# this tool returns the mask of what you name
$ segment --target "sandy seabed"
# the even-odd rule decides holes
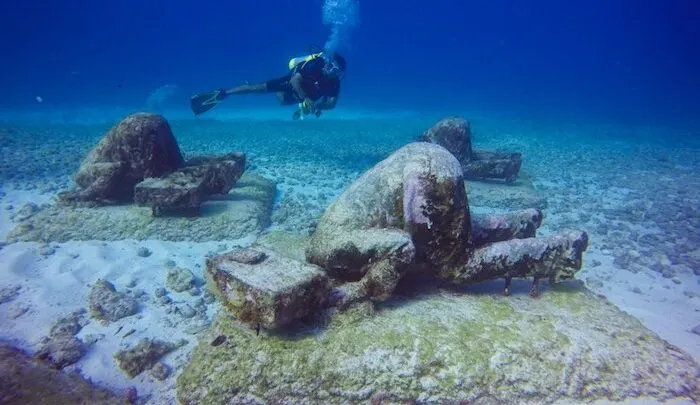
[[[591,289],[641,321],[651,331],[700,360],[700,175],[700,143],[673,129],[539,123],[531,120],[499,119],[467,112],[456,114],[471,120],[476,133],[473,142],[476,148],[523,152],[523,170],[548,202],[542,234],[569,226],[588,231],[591,242],[578,278]],[[44,244],[29,242],[6,244],[0,250],[0,286],[13,292],[0,305],[0,337],[33,353],[56,319],[87,306],[89,290],[97,279],[107,279],[119,290],[142,291],[137,314],[106,325],[92,320],[79,333],[78,338],[94,341],[84,357],[68,369],[78,370],[91,381],[119,391],[134,385],[141,397],[154,404],[174,403],[176,374],[197,342],[197,336],[218,309],[217,303],[208,303],[205,319],[182,316],[182,308],[198,305],[203,296],[188,292],[168,292],[173,305],[160,305],[153,292],[165,285],[166,266],[188,268],[200,282],[203,278],[204,256],[255,242],[255,234],[241,239],[201,243],[151,240],[89,241]],[[362,172],[429,127],[439,116],[425,117],[409,112],[378,113],[342,110],[324,120],[297,122],[276,119],[275,111],[249,111],[238,114],[221,111],[206,121],[186,119],[183,113],[165,114],[185,154],[246,152],[251,170],[277,182],[278,194],[272,216],[272,229],[303,233],[333,199]],[[119,116],[113,111],[95,111],[97,118],[77,122],[65,113],[12,115],[15,122],[0,126],[0,241],[15,227],[14,215],[27,203],[50,203],[58,190],[70,186],[70,176],[83,156]],[[117,366],[112,355],[146,337],[174,341],[185,338],[189,343],[162,359],[174,371],[162,382],[145,372],[131,380]],[[635,399],[624,403],[653,404],[653,400]],[[491,207],[471,207],[475,210],[489,211]],[[0,122],[11,117],[3,112]]]

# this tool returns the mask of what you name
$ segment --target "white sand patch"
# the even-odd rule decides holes
[[[5,246],[0,251],[0,286],[20,286],[17,296],[12,300],[0,305],[0,339],[8,340],[31,352],[38,350],[40,339],[47,334],[57,319],[81,308],[87,308],[90,289],[96,280],[104,279],[112,283],[121,292],[142,290],[144,294],[140,300],[138,313],[107,325],[93,319],[76,335],[85,341],[91,335],[99,338],[80,361],[68,369],[79,369],[85,377],[120,392],[132,385],[136,387],[140,396],[150,397],[149,403],[160,404],[174,403],[176,375],[197,343],[196,332],[205,322],[192,318],[188,319],[172,309],[189,305],[194,307],[204,294],[193,296],[187,291],[180,293],[167,290],[173,304],[161,305],[153,295],[157,288],[165,287],[166,261],[173,261],[175,265],[192,271],[201,285],[203,281],[204,261],[206,254],[228,250],[236,246],[246,246],[253,242],[252,237],[244,240],[204,243],[171,242],[127,240],[107,243],[98,241],[51,244],[43,252],[52,252],[44,257],[39,243],[17,243]],[[173,369],[171,376],[164,381],[155,380],[147,371],[131,380],[118,367],[113,357],[118,350],[131,347],[144,337],[155,338],[170,342],[186,339],[189,343],[164,357],[162,361]],[[14,201],[40,201],[40,195],[14,194],[5,197]],[[207,317],[209,321],[217,309],[217,304],[207,304]],[[3,214],[2,232],[7,233],[10,222]],[[151,253],[146,258],[138,255],[139,248],[147,248]],[[133,334],[122,337],[133,329]]]

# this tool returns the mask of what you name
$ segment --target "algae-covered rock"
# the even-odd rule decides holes
[[[535,237],[537,229],[541,226],[544,215],[539,209],[524,209],[503,214],[495,215],[471,214],[471,228],[472,242],[473,246],[478,247],[490,243],[509,240],[515,238],[526,238]]]
[[[326,302],[329,292],[329,285],[326,273],[316,266],[284,256],[263,248],[247,248],[206,259],[206,272],[210,287],[237,319],[256,328],[277,329],[291,324],[318,311]]]
[[[83,357],[87,350],[87,348],[83,341],[75,337],[86,323],[84,318],[85,310],[79,310],[71,313],[64,317],[58,319],[52,327],[48,336],[41,339],[41,345],[35,354],[36,359],[47,364],[52,368],[61,369],[67,366],[75,363]]]
[[[6,343],[0,342],[0,403],[8,405],[23,405],[27,404],[40,405],[74,404],[95,405],[121,405],[125,403],[123,398],[108,390],[97,386],[85,380],[77,373],[67,373],[55,370],[46,365],[34,362],[28,354]]]
[[[161,341],[153,338],[153,340],[144,338],[135,346],[129,349],[119,351],[114,356],[115,360],[120,368],[131,378],[133,378],[146,370],[150,369],[155,366],[162,357],[186,343],[186,342],[173,343]],[[156,371],[157,375],[161,371]]]
[[[517,180],[511,183],[470,181],[466,183],[467,193],[471,207],[478,206],[498,209],[515,210],[532,208],[543,209],[547,208],[547,201],[545,197],[537,191],[532,182],[528,177],[520,174]]]
[[[184,161],[169,124],[165,118],[160,115],[145,113],[137,113],[128,116],[115,125],[90,152],[82,163],[73,179],[80,190],[62,194],[63,198],[105,202],[114,201],[131,201],[134,186],[145,178],[162,176],[180,167]]]
[[[292,336],[278,335],[260,337],[243,330],[228,316],[220,315],[192,354],[190,362],[178,378],[177,396],[183,404],[210,404],[243,403],[246,398],[256,398],[259,403],[273,403],[283,397],[288,404],[333,404],[362,403],[380,396],[388,403],[444,404],[467,400],[469,404],[549,403],[559,400],[585,402],[597,399],[621,400],[644,395],[663,400],[685,396],[700,400],[700,389],[697,378],[700,367],[691,357],[654,335],[638,321],[592,293],[561,285],[537,300],[521,295],[507,298],[481,294],[458,295],[446,293],[403,301],[389,301],[371,318],[352,310],[335,315],[327,329],[299,331]],[[210,343],[220,336],[225,336],[225,343],[214,346]]]
[[[462,171],[458,160],[444,147],[425,142],[415,142],[401,148],[368,170],[345,190],[328,208],[319,220],[306,251],[306,260],[327,270],[331,277],[348,282],[343,295],[344,305],[365,299],[380,301],[388,298],[411,264],[417,261],[427,264],[427,268],[436,269],[451,265],[465,257],[470,241],[470,219]]]
[[[234,152],[218,156],[200,156],[189,159],[186,163],[186,167],[181,170],[196,178],[202,178],[203,185],[202,190],[205,195],[220,194],[227,194],[244,172],[246,165],[246,154],[238,152]]]
[[[101,320],[113,322],[136,313],[138,309],[138,303],[132,298],[123,293],[116,291],[114,285],[105,280],[98,280],[91,289],[89,296],[89,307],[91,316]]]
[[[448,117],[439,121],[422,135],[419,140],[441,145],[456,157],[462,166],[464,177],[468,179],[504,179],[508,183],[512,182],[517,178],[522,162],[522,157],[520,153],[515,153],[488,151],[480,151],[472,149],[472,134],[470,122],[460,117]]]
[[[154,215],[173,213],[198,214],[202,202],[209,196],[213,194],[227,194],[235,183],[241,176],[245,168],[246,156],[242,153],[230,153],[222,156],[204,156],[192,159],[183,167],[161,178],[148,178],[136,185],[134,193],[134,200],[138,205],[151,207]]]
[[[115,240],[134,239],[138,240],[153,239],[173,241],[189,241],[198,242],[228,239],[236,239],[260,232],[269,225],[272,205],[276,190],[275,182],[258,175],[246,173],[242,175],[228,194],[210,196],[201,206],[198,218],[186,218],[170,216],[153,217],[150,208],[127,205],[91,207],[52,205],[44,208],[16,226],[7,237],[8,242],[27,241],[54,242],[64,242],[72,240]]]
[[[60,369],[73,364],[80,360],[85,354],[87,349],[84,343],[79,339],[73,336],[61,335],[63,336],[45,337],[41,340],[41,345],[35,355],[36,359],[47,364],[53,368]]]
[[[171,289],[177,292],[181,292],[186,291],[192,288],[195,284],[195,276],[190,270],[182,268],[173,268],[171,269],[167,269],[166,276],[166,286]]]
[[[459,117],[449,117],[442,119],[422,134],[419,138],[420,141],[433,143],[442,146],[455,156],[462,166],[471,160],[472,152],[472,139],[471,124],[466,119]]]
[[[202,191],[202,179],[192,179],[180,170],[161,178],[148,178],[136,185],[134,191],[134,200],[137,205],[142,206],[150,207],[154,216],[170,213],[192,215],[197,215],[202,202],[205,197]]]

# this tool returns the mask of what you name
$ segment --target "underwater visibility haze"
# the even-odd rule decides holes
[[[6,0],[0,4],[0,287],[0,404],[680,404],[700,402],[700,24],[700,6],[693,0],[490,1],[298,0],[211,2]]]

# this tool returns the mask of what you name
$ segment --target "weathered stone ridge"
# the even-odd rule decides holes
[[[252,173],[244,173],[229,193],[222,196],[210,196],[199,209],[199,216],[184,218],[174,215],[152,216],[152,208],[127,205],[87,207],[79,205],[74,206],[54,205],[40,207],[31,216],[19,221],[16,226],[7,236],[7,242],[28,241],[53,242],[64,242],[74,240],[94,240],[155,239],[173,241],[191,241],[198,242],[216,240],[231,240],[262,232],[270,223],[271,210],[276,191],[276,184],[268,179]]]
[[[652,334],[638,321],[592,293],[574,288],[557,287],[536,301],[526,296],[500,298],[482,294],[456,295],[444,292],[421,298],[394,301],[369,317],[361,307],[336,315],[322,334],[309,330],[287,335],[256,336],[240,328],[226,314],[221,314],[194,352],[190,363],[178,378],[178,398],[183,404],[272,403],[283,397],[288,404],[407,403],[443,404],[459,402],[479,405],[552,403],[561,400],[579,403],[603,399],[618,401],[646,395],[662,400],[687,397],[697,401],[700,397],[697,375],[700,367],[691,357]],[[209,344],[218,336],[226,336],[226,343],[216,347]]]

